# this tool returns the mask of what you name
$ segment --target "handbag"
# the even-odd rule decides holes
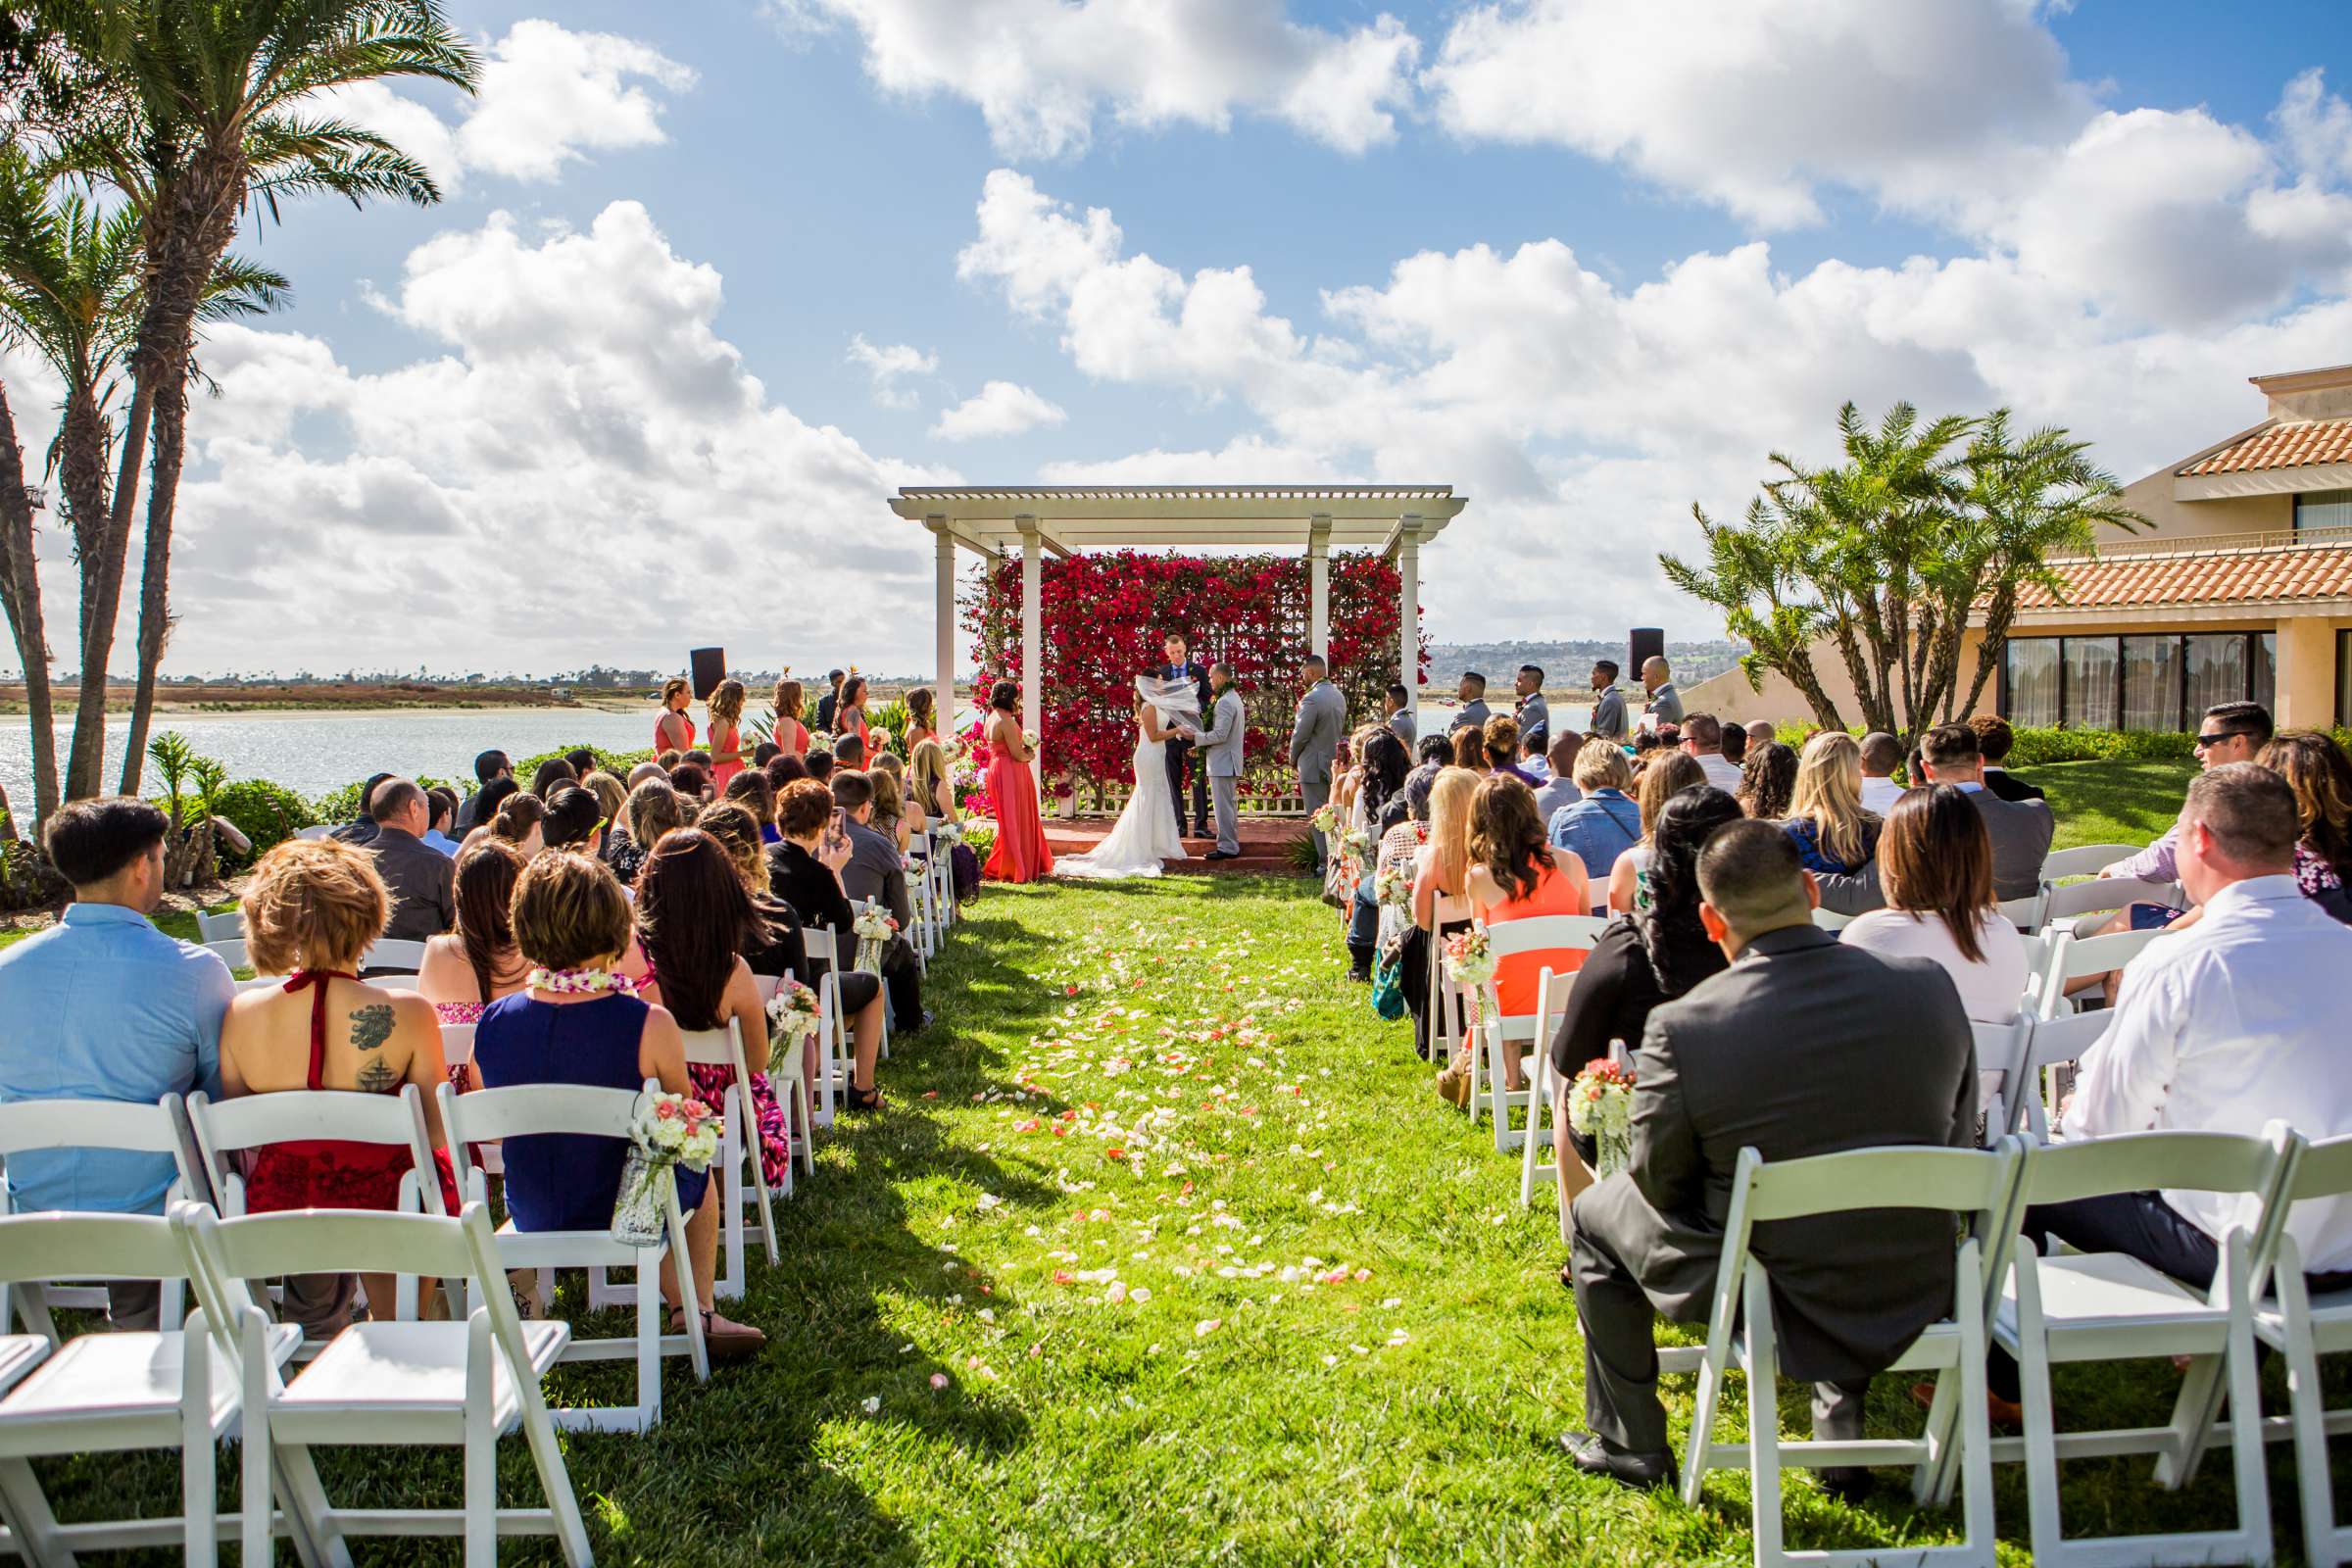
[[[1404,1016],[1406,1009],[1402,984],[1400,956],[1394,957],[1385,955],[1376,960],[1371,991],[1371,999],[1377,1015],[1385,1021],[1395,1021]]]

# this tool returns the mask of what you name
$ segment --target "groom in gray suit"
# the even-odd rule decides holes
[[[1332,770],[1345,722],[1345,697],[1327,677],[1326,660],[1311,654],[1301,663],[1301,673],[1308,687],[1298,704],[1288,756],[1298,775],[1302,802],[1310,813],[1330,801]],[[1320,875],[1330,851],[1324,834],[1309,827],[1315,851],[1316,872]]]
[[[1208,776],[1214,814],[1217,847],[1203,858],[1210,860],[1234,858],[1240,855],[1238,811],[1238,781],[1242,766],[1246,726],[1242,699],[1234,687],[1230,667],[1220,662],[1209,668],[1209,681],[1215,695],[1209,714],[1210,726],[1194,744]]]

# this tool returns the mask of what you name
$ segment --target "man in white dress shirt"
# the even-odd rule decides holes
[[[1902,749],[1896,738],[1886,732],[1869,732],[1860,741],[1860,761],[1862,776],[1860,803],[1863,808],[1884,818],[1905,791],[1891,776],[1902,761]]]
[[[1707,783],[1735,795],[1740,787],[1741,769],[1722,755],[1722,724],[1714,715],[1702,712],[1690,714],[1681,721],[1680,747],[1699,763]]]
[[[2300,893],[2292,868],[2299,828],[2295,797],[2280,775],[2250,761],[2214,766],[2191,782],[2177,840],[2179,876],[2202,913],[2193,925],[2156,937],[2125,969],[2114,1022],[2082,1060],[2076,1092],[2062,1118],[2063,1137],[2093,1138],[2161,1129],[2258,1135],[2269,1120],[2283,1119],[2314,1142],[2352,1132],[2352,1074],[2345,1073],[2341,977],[2352,969],[2352,932]],[[2239,1200],[2230,1195],[2168,1191],[2104,1197],[2028,1209],[2024,1233],[2054,1236],[2085,1251],[2122,1250],[2200,1291],[2210,1285],[2218,1260],[2218,1240],[2237,1218]],[[2287,1223],[2310,1273],[2332,1289],[2352,1283],[2352,1200],[2330,1198],[2294,1204]]]

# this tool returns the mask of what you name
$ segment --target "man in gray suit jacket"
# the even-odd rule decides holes
[[[1811,923],[1811,889],[1788,835],[1769,821],[1728,823],[1708,840],[1697,864],[1702,921],[1732,966],[1651,1012],[1636,1058],[1631,1165],[1576,1197],[1571,1269],[1586,1349],[1588,1432],[1561,1440],[1577,1469],[1642,1487],[1671,1483],[1676,1469],[1657,1385],[1653,1317],[1700,1323],[1709,1311],[1740,1150],[1754,1146],[1768,1162],[1884,1145],[1972,1147],[1979,1092],[1971,1027],[1953,982],[1933,960],[1881,956],[1842,945]],[[1930,1211],[1886,1209],[1758,1224],[1750,1247],[1770,1272],[1783,1371],[1815,1382],[1814,1430],[1823,1438],[1857,1439],[1868,1381],[1953,1304],[1954,1217]],[[1860,1479],[1829,1472],[1824,1480],[1842,1490]]]
[[[1402,683],[1391,683],[1385,695],[1385,710],[1384,721],[1404,747],[1409,758],[1414,753],[1417,743],[1416,724],[1407,688]]]
[[[1547,752],[1549,737],[1547,703],[1543,694],[1544,670],[1535,664],[1523,664],[1517,672],[1514,690],[1517,701],[1515,715],[1523,745],[1533,738],[1540,738],[1543,748]]]
[[[1966,793],[1985,825],[1991,846],[1995,899],[2005,901],[2029,897],[2036,893],[2054,834],[2054,817],[2045,800],[2007,801],[1984,787],[1982,754],[1976,732],[1968,725],[1952,724],[1930,729],[1918,743],[1928,786],[1950,785]],[[1859,872],[1821,878],[1822,903],[1837,912],[1856,915],[1885,906],[1876,858]]]
[[[1312,654],[1302,661],[1301,673],[1308,686],[1298,705],[1288,757],[1297,773],[1302,802],[1310,812],[1328,803],[1331,793],[1333,764],[1346,720],[1346,699],[1328,678],[1326,661]],[[1318,875],[1328,858],[1329,847],[1324,835],[1310,826]]]
[[[1457,685],[1457,696],[1460,706],[1447,726],[1448,734],[1466,727],[1483,730],[1491,714],[1484,698],[1487,684],[1486,677],[1480,672],[1466,671]]]
[[[1212,861],[1239,857],[1238,781],[1242,769],[1246,725],[1242,700],[1233,685],[1230,667],[1220,662],[1209,667],[1209,679],[1214,695],[1209,714],[1210,728],[1196,739],[1195,746],[1208,776],[1215,823],[1216,848],[1203,858]]]
[[[1589,729],[1590,737],[1606,739],[1622,744],[1628,737],[1628,722],[1624,696],[1615,687],[1621,668],[1615,662],[1603,660],[1594,662],[1592,677],[1592,687],[1595,694]]]

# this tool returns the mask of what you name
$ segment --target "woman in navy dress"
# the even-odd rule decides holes
[[[636,1092],[651,1077],[667,1093],[690,1093],[682,1034],[668,1011],[639,1001],[612,970],[631,941],[631,906],[610,869],[588,856],[558,850],[535,858],[517,884],[512,910],[514,941],[534,968],[527,989],[489,1004],[476,1027],[474,1066],[483,1089],[561,1083]],[[628,1149],[623,1139],[569,1134],[509,1138],[504,1144],[506,1202],[517,1230],[601,1230],[609,1226]],[[729,1321],[710,1309],[718,1220],[709,1175],[673,1167],[706,1339],[713,1356],[738,1357],[756,1353],[765,1341],[759,1330]],[[674,1271],[665,1264],[662,1289],[673,1307],[673,1333],[683,1329]]]

